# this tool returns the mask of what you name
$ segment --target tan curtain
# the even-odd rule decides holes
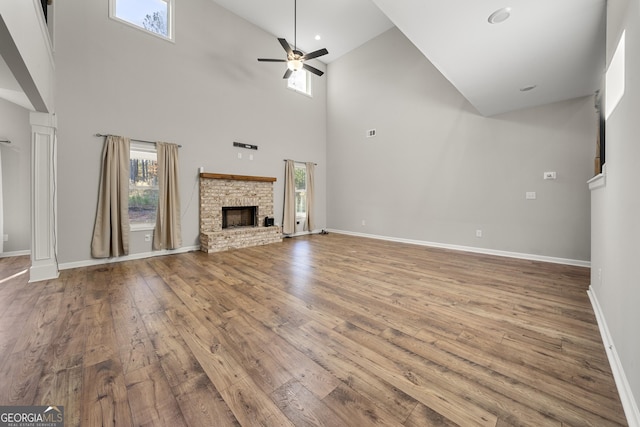
[[[304,229],[309,232],[313,231],[315,227],[314,206],[314,184],[315,164],[311,162],[306,162],[306,185],[307,189],[306,194],[306,220],[304,225]]]
[[[99,187],[98,204],[91,247],[91,253],[93,258],[103,258],[119,256],[128,254],[129,248],[129,222],[128,207],[130,142],[129,138],[117,136],[107,136],[105,143],[102,159],[102,167]]]
[[[295,209],[295,162],[292,160],[285,160],[285,184],[284,204],[283,227],[283,234],[293,234],[295,231],[296,214]]]
[[[178,178],[179,174],[178,145],[169,143],[157,142],[158,186],[159,190],[157,215],[153,241],[153,250],[178,248],[182,245],[181,232],[180,201]]]

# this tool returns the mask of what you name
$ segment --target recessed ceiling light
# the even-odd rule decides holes
[[[321,41],[321,37],[319,34],[315,36],[315,40],[319,41],[320,39]]]
[[[498,24],[503,22],[507,20],[510,16],[511,9],[510,7],[506,7],[497,10],[490,15],[488,19],[488,22],[492,24]]]
[[[522,87],[519,89],[521,92],[525,92],[530,91],[536,88],[538,86],[536,85],[530,85],[528,86]]]

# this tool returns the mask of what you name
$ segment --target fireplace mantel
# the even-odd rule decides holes
[[[233,180],[246,181],[269,182],[275,182],[277,179],[274,177],[247,176],[243,175],[237,175],[223,174],[202,172],[200,174],[200,178],[211,179],[218,179]]]

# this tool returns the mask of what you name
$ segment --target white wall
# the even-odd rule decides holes
[[[590,260],[589,194],[585,182],[592,176],[597,118],[591,97],[490,117],[482,117],[413,45],[395,28],[328,65],[328,220],[330,228],[352,232],[582,261]],[[557,171],[557,181],[543,181],[544,171]],[[525,200],[525,192],[537,192],[537,200]],[[377,129],[377,137],[365,138],[366,130]],[[483,238],[476,238],[477,229],[482,229]]]
[[[1,144],[0,148],[2,159],[2,173],[4,212],[4,234],[8,234],[9,240],[4,243],[4,253],[24,252],[30,249],[31,236],[30,195],[30,178],[31,126],[29,120],[29,110],[4,100],[0,98],[0,138],[7,138],[13,142],[9,145]]]
[[[640,324],[640,265],[639,261],[640,223],[640,145],[637,140],[640,133],[640,84],[637,78],[640,72],[640,0],[608,3],[608,26],[607,57],[610,61],[621,31],[626,29],[626,76],[625,93],[620,102],[606,123],[606,185],[593,192],[593,245],[591,287],[600,305],[613,346],[629,388],[622,390],[623,398],[627,397],[635,403],[635,422],[640,423],[640,343],[638,328]]]
[[[326,221],[326,78],[313,77],[314,97],[310,98],[287,89],[283,78],[284,64],[258,63],[257,57],[278,57],[284,54],[275,36],[270,35],[207,0],[176,2],[175,43],[165,41],[108,18],[107,1],[70,0],[56,3],[56,61],[57,83],[59,214],[59,259],[62,264],[90,259],[90,242],[94,223],[103,139],[92,136],[96,132],[118,134],[146,140],[163,140],[184,145],[180,151],[183,246],[197,245],[199,232],[197,170],[201,165],[208,172],[277,177],[275,196],[276,222],[282,223],[284,158],[318,162],[317,191],[318,195],[317,228],[324,228]],[[143,233],[133,233],[131,253],[150,251],[150,244],[143,241]],[[238,150],[232,146],[233,141],[259,145],[258,151]],[[248,160],[248,154],[254,154],[254,161]],[[238,151],[244,155],[240,161],[237,157]]]

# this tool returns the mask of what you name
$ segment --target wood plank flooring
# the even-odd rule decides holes
[[[333,234],[286,239],[282,243],[215,254],[190,253],[62,271],[58,280],[28,284],[28,257],[0,259],[0,405],[64,405],[67,426],[603,426],[627,425],[588,297],[589,269],[450,251]]]

